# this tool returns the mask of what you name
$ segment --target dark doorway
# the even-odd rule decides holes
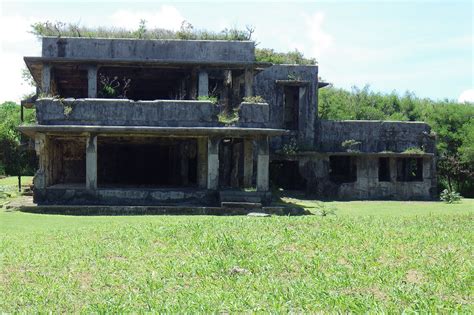
[[[299,87],[291,86],[284,86],[284,125],[286,129],[294,130],[298,130],[299,112]]]
[[[243,139],[228,138],[222,140],[219,145],[219,186],[222,188],[236,188],[243,187]]]
[[[379,158],[379,164],[378,173],[378,177],[380,182],[389,182],[391,181],[390,166],[390,159],[387,157],[382,157],[384,158]]]
[[[356,157],[348,156],[330,156],[329,160],[330,162],[330,170],[329,174],[330,176],[330,180],[335,183],[346,183],[353,182],[357,181],[357,166]]]
[[[277,160],[270,162],[270,181],[272,185],[278,188],[282,188],[288,190],[304,190],[306,187],[306,181],[300,173],[299,168],[298,161],[293,161]]]

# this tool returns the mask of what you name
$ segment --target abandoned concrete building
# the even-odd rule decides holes
[[[318,90],[328,84],[318,81],[318,65],[278,65],[256,62],[253,41],[148,40],[44,37],[42,41],[42,56],[23,58],[40,91],[35,102],[37,124],[19,126],[20,131],[33,139],[39,159],[39,168],[34,179],[34,201],[40,204],[153,205],[188,204],[217,205],[225,201],[255,200],[264,204],[271,203],[271,189],[302,190],[318,198],[353,199],[432,199],[436,193],[435,140],[428,125],[421,122],[355,121],[325,121],[318,119]]]

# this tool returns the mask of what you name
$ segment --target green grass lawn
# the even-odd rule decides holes
[[[273,217],[152,216],[92,217],[29,214],[0,210],[0,312],[118,312],[122,311],[207,312],[265,311],[298,312],[331,311],[376,312],[472,312],[474,275],[473,264],[473,237],[474,200],[465,200],[458,204],[450,205],[434,202],[331,202],[324,205],[337,208],[336,215],[321,216]],[[316,212],[314,201],[286,199]]]

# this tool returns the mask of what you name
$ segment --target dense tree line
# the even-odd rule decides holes
[[[16,128],[20,123],[20,106],[12,102],[6,102],[0,105],[0,175],[9,175],[16,176],[21,175],[25,176],[34,174],[36,167],[36,159],[35,154],[31,147],[28,147],[28,139],[20,134]],[[33,123],[35,120],[35,114],[34,110],[24,110],[24,119],[25,123]]]
[[[474,104],[468,102],[463,104],[448,100],[436,101],[416,97],[413,93],[407,92],[401,96],[394,92],[390,94],[375,93],[367,86],[361,89],[355,87],[350,91],[329,87],[319,90],[319,118],[326,119],[344,120],[348,119],[361,120],[386,120],[423,121],[428,123],[437,135],[438,169],[440,188],[446,188],[459,191],[464,196],[474,197]]]

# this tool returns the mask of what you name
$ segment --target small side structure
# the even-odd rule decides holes
[[[435,140],[427,124],[416,122],[343,121],[318,121],[318,90],[327,84],[318,81],[318,66],[278,65],[255,62],[254,42],[243,41],[132,40],[128,39],[64,38],[44,37],[42,57],[25,57],[25,61],[39,89],[36,102],[37,124],[20,126],[20,130],[35,140],[35,146],[39,159],[39,168],[34,179],[34,200],[39,204],[134,205],[173,205],[194,204],[214,206],[224,202],[244,201],[257,204],[268,204],[271,200],[270,187],[305,190],[321,198],[364,199],[431,199],[436,194]],[[264,103],[245,102],[255,95],[262,96]]]

